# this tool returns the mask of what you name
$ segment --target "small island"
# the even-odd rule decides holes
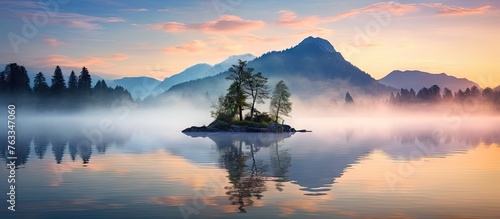
[[[304,129],[298,130],[284,123],[280,116],[289,116],[292,106],[290,99],[291,94],[287,86],[283,80],[279,81],[271,95],[267,84],[268,78],[264,77],[261,72],[253,74],[254,68],[247,68],[247,61],[238,60],[238,65],[234,65],[228,70],[230,74],[226,79],[232,82],[227,90],[227,94],[219,97],[217,102],[212,104],[211,116],[216,119],[207,126],[204,125],[199,127],[195,126],[190,127],[183,130],[184,133],[195,132],[255,132],[278,133],[310,132]],[[263,104],[265,99],[270,99],[270,113],[260,112],[256,109],[256,104]],[[250,111],[247,115],[243,116],[243,109],[249,109]]]

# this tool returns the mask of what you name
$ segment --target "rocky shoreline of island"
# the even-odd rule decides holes
[[[303,133],[307,132],[311,132],[310,130],[302,129],[296,129],[286,124],[279,124],[275,122],[269,122],[268,124],[264,124],[260,123],[261,124],[252,123],[248,122],[248,123],[241,122],[236,124],[228,123],[216,120],[207,126],[203,125],[204,126],[192,126],[181,131],[184,133],[197,132],[236,132],[259,133],[292,133],[299,132]]]

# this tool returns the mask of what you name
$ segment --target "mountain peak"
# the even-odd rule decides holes
[[[334,48],[330,42],[324,39],[319,37],[314,37],[310,36],[306,38],[297,46],[313,46],[317,47],[322,50],[326,52],[330,52],[334,53],[336,52]]]
[[[237,63],[238,60],[246,61],[250,61],[256,58],[255,56],[249,53],[245,53],[247,54],[236,55],[232,55],[230,56],[222,62],[218,64],[223,64],[228,63],[233,64]]]

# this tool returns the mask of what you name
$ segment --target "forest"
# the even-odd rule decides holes
[[[403,88],[395,95],[392,92],[389,101],[390,103],[396,105],[423,104],[435,104],[446,103],[469,104],[478,103],[486,107],[490,107],[497,110],[500,110],[500,91],[496,91],[489,87],[482,90],[476,86],[470,88],[466,88],[464,92],[460,89],[454,93],[449,88],[444,88],[442,92],[440,87],[438,85],[434,85],[428,88],[424,87],[417,92],[412,89],[408,90]]]
[[[50,79],[52,84],[48,85],[46,76],[41,72],[37,73],[33,80],[33,86],[30,86],[30,79],[27,71],[25,67],[16,63],[12,63],[5,66],[4,71],[0,72],[0,101],[9,103],[15,100],[17,106],[23,106],[41,111],[75,111],[91,107],[110,107],[114,100],[120,99],[122,100],[133,101],[130,93],[121,86],[109,87],[104,80],[100,80],[92,87],[92,77],[87,68],[84,66],[78,76],[72,70],[66,83],[62,70],[59,66],[56,67],[53,74]]]

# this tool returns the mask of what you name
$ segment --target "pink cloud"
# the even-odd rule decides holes
[[[292,34],[294,35],[299,36],[330,36],[332,35],[334,31],[330,29],[317,27],[318,28],[314,28],[303,31],[296,33]]]
[[[318,17],[314,16],[307,17],[303,18],[298,18],[298,16],[293,12],[291,11],[281,10],[277,12],[281,14],[281,16],[277,22],[278,25],[300,27],[309,26],[313,25],[314,26],[321,21]]]
[[[147,26],[151,29],[158,30],[162,30],[166,32],[179,32],[191,30],[192,31],[201,31],[207,33],[214,33],[225,32],[223,33],[232,32],[242,32],[262,27],[265,23],[263,21],[255,20],[244,20],[236,16],[230,15],[225,15],[216,20],[203,23],[198,23],[188,24],[176,22],[170,22],[148,25]]]
[[[89,22],[88,21],[80,20],[69,20],[65,22],[66,25],[71,27],[85,29],[91,30],[92,29],[102,29],[102,26],[98,24]]]
[[[475,8],[468,8],[460,7],[445,5],[441,3],[431,3],[427,4],[423,4],[421,5],[426,6],[432,8],[437,9],[437,14],[440,15],[462,15],[479,14],[483,14],[488,12],[492,7],[493,6],[486,6]]]
[[[413,12],[419,10],[419,8],[417,4],[404,4],[393,2],[379,2],[381,3],[376,3],[365,7],[351,10],[332,17],[325,18],[325,20],[330,22],[339,20],[355,16],[361,14],[370,12],[381,11],[387,11],[395,15],[402,15]]]
[[[180,46],[170,47],[165,48],[163,51],[167,53],[174,53],[183,52],[196,53],[208,48],[208,43],[204,41],[200,40],[194,40],[193,42],[181,45]]]
[[[419,10],[419,9],[418,5],[414,4],[404,4],[393,2],[382,2],[374,4],[360,9],[354,10],[352,11],[354,12],[363,13],[376,11],[385,10],[397,15],[402,15]]]
[[[167,22],[165,23],[164,23],[149,25],[150,30],[151,29],[158,30],[162,30],[166,32],[180,32],[188,30],[188,25],[182,23],[174,22]]]
[[[117,53],[119,54],[114,54],[109,57],[108,60],[118,61],[125,60],[129,58],[129,55],[121,53]]]
[[[56,65],[67,67],[80,67],[84,66],[91,67],[102,67],[111,66],[113,61],[120,61],[128,59],[130,57],[126,54],[119,54],[121,53],[103,57],[88,57],[81,59],[73,59],[67,56],[61,55],[50,55],[39,60],[39,64],[43,66],[58,66]]]
[[[110,18],[106,18],[106,22],[110,23],[121,22],[125,22],[126,20],[122,18],[116,17],[108,17]]]
[[[404,4],[392,2],[380,2],[368,6],[347,11],[334,16],[324,17],[311,16],[302,18],[298,18],[298,17],[294,12],[283,10],[277,11],[282,14],[276,23],[279,25],[297,28],[311,27],[315,27],[321,23],[328,23],[333,22],[355,16],[361,14],[371,12],[380,11],[384,10],[396,15],[402,15],[419,10],[418,5],[414,4]]]
[[[242,47],[240,44],[225,44],[221,46],[218,49],[218,51],[224,52],[228,52],[233,53],[241,51]]]
[[[53,47],[63,46],[70,45],[69,43],[66,43],[58,40],[54,38],[47,38],[43,40],[43,43],[46,45]]]
[[[251,34],[246,34],[244,39],[245,39],[246,42],[266,43],[270,43],[277,42],[282,40],[282,37],[274,37],[266,38]]]

